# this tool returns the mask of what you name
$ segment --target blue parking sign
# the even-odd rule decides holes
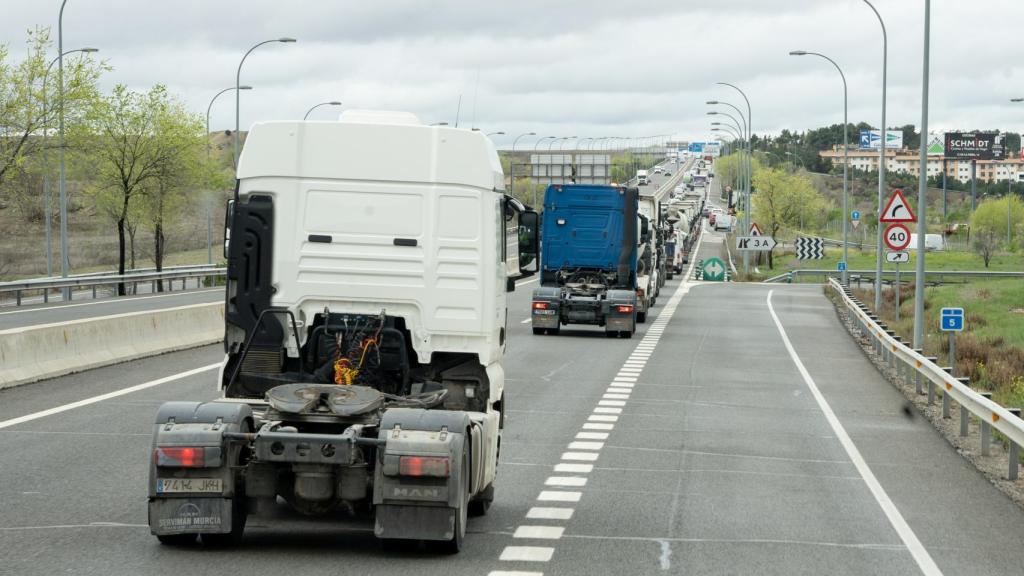
[[[964,308],[942,308],[940,314],[941,331],[954,332],[963,331],[964,327]]]
[[[837,263],[837,270],[841,272],[841,271],[845,271],[847,269],[847,265],[845,261],[841,261]]]

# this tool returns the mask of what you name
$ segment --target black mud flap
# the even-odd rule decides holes
[[[397,539],[414,539],[446,541],[454,538],[457,509],[448,507],[424,506],[378,505],[375,510],[375,534],[378,538]]]
[[[232,529],[232,500],[221,498],[151,498],[149,502],[149,523],[152,534],[159,535],[227,533]]]

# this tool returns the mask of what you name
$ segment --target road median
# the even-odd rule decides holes
[[[224,339],[224,303],[205,303],[164,309],[129,313],[17,328],[0,331],[0,389],[149,356],[215,343]]]

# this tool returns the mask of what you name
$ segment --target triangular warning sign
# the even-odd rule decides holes
[[[748,236],[761,236],[762,234],[761,230],[760,229],[756,223],[752,223],[750,229]]]
[[[893,194],[889,199],[878,221],[885,223],[908,222],[916,222],[916,217],[910,207],[901,189],[896,189]]]

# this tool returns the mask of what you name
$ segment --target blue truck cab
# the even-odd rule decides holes
[[[604,327],[608,337],[631,337],[636,327],[637,247],[641,243],[642,225],[638,213],[638,191],[634,188],[599,185],[551,185],[545,191],[542,221],[541,286],[534,291],[532,299],[532,326],[535,334],[557,334],[562,325],[586,324]]]

